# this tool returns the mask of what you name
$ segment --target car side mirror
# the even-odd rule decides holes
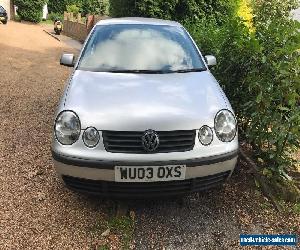
[[[73,67],[75,64],[75,58],[74,54],[69,54],[65,53],[61,56],[60,61],[60,65],[68,66],[69,67]]]
[[[216,65],[217,63],[216,57],[212,55],[207,55],[206,57],[205,55],[205,60],[207,65],[209,68]]]

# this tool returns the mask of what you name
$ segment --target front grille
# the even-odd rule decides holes
[[[71,189],[75,191],[83,192],[96,195],[107,196],[105,197],[136,198],[150,197],[167,196],[187,194],[193,192],[197,192],[208,189],[214,187],[223,183],[229,175],[231,171],[227,171],[213,175],[178,181],[157,182],[139,183],[128,183],[94,180],[84,179],[75,177],[67,176],[62,177],[66,185]]]
[[[103,131],[102,133],[104,144],[106,151],[110,152],[119,153],[137,153],[135,154],[147,153],[144,149],[142,145],[142,137],[145,132],[137,132],[115,131]],[[160,143],[157,149],[153,153],[176,152],[182,152],[192,150],[194,146],[195,140],[195,130],[181,130],[179,131],[156,131],[159,137],[159,141]]]

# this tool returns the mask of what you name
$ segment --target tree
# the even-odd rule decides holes
[[[72,5],[68,5],[66,6],[67,12],[72,13],[76,15],[78,14],[80,9],[77,5],[73,4]]]
[[[203,53],[216,55],[218,59],[218,65],[212,70],[224,89],[236,113],[238,119],[240,139],[248,142],[253,147],[252,156],[263,170],[263,173],[269,176],[283,176],[295,164],[293,157],[300,144],[300,77],[299,43],[300,44],[299,22],[292,20],[289,16],[290,11],[298,6],[298,0],[276,0],[260,1],[252,2],[253,20],[251,25],[246,25],[244,21],[237,17],[230,20],[224,25],[220,26],[208,19],[193,23],[188,27]]]
[[[107,0],[84,0],[82,6],[82,11],[83,15],[92,14],[108,15],[108,9],[109,1]]]
[[[43,6],[45,5],[46,1],[47,0],[34,0],[36,1],[28,0],[15,0],[15,5],[18,6],[17,12],[21,19],[22,20],[24,20],[32,22],[36,22],[36,23],[41,21],[42,17]]]
[[[110,0],[110,8],[109,10],[110,16],[115,17],[135,16],[137,16],[136,4],[136,0]]]
[[[182,22],[196,21],[204,17],[208,18],[210,17],[216,19],[220,23],[224,22],[233,15],[235,14],[237,7],[239,1],[231,0],[171,0],[167,1],[163,0],[110,0],[110,15],[114,17],[131,16],[152,17],[156,18],[176,20]]]
[[[62,14],[66,9],[66,5],[65,0],[49,0],[48,3],[48,9],[49,13],[58,13]]]
[[[78,7],[79,7],[79,12],[81,12],[81,8],[83,4],[84,0],[48,0],[48,7],[49,13],[58,13],[63,14],[64,11],[66,11],[66,6],[75,5]]]
[[[58,13],[62,14],[66,10],[66,6],[77,5],[75,6],[79,7],[79,13],[80,11],[83,15],[90,14],[97,14],[108,15],[108,12],[109,0],[49,0],[48,3],[48,9],[50,13]]]

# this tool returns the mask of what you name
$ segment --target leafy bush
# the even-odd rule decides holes
[[[15,15],[14,17],[14,21],[19,22],[21,22],[21,19],[19,15]]]
[[[82,11],[83,15],[91,14],[95,14],[108,15],[109,0],[84,0],[82,6]]]
[[[66,7],[66,6],[71,5],[75,5],[79,7],[79,8],[81,12],[81,7],[85,0],[48,0],[48,8],[49,12],[64,14],[62,13],[67,10]]]
[[[15,5],[18,6],[17,13],[19,17],[23,20],[38,23],[36,22],[40,22],[42,18],[42,13],[43,7],[46,2],[45,0],[34,0],[36,1],[28,0],[15,0]]]
[[[253,15],[252,11],[251,4],[250,0],[241,0],[239,6],[237,14],[243,19],[244,19],[245,24],[252,32],[253,30]]]
[[[79,13],[80,8],[74,4],[70,5],[67,5],[66,8],[67,12],[75,14],[75,15]]]
[[[137,16],[136,11],[136,4],[135,6],[136,0],[110,0],[110,8],[109,10],[110,16],[115,17],[120,17],[133,16]]]
[[[48,9],[49,13],[58,13],[63,14],[63,13],[66,9],[66,4],[64,0],[48,0]]]
[[[258,161],[262,167],[267,168],[274,174],[284,175],[287,168],[293,165],[293,154],[300,143],[300,63],[299,50],[300,38],[299,31],[300,27],[299,22],[291,20],[289,16],[290,10],[295,8],[297,1],[289,0],[282,1],[277,0],[257,1],[253,7],[253,30],[250,31],[244,21],[237,17],[231,19],[223,25],[219,26],[214,21],[204,20],[187,26],[204,54],[215,54],[219,60],[218,65],[214,70],[215,75],[222,85],[234,108],[238,117],[240,136],[251,144]]]
[[[48,8],[49,12],[58,13],[64,14],[62,13],[67,10],[66,6],[73,5],[77,5],[75,6],[79,7],[79,12],[83,13],[84,15],[89,14],[99,14],[108,15],[109,4],[109,0],[48,0]]]
[[[299,22],[291,20],[289,16],[290,11],[297,6],[298,0],[270,0],[268,1],[257,1],[254,7],[254,19],[253,21],[255,29],[253,46],[250,54],[243,60],[249,72],[240,83],[243,87],[242,91],[247,91],[249,95],[238,105],[238,111],[242,120],[240,120],[245,136],[252,144],[258,156],[262,158],[265,166],[278,173],[282,174],[286,168],[292,164],[292,154],[300,143],[300,61],[299,52],[300,36],[299,31],[300,27]],[[238,93],[231,91],[230,90],[237,102]]]
[[[231,16],[235,14],[237,3],[237,1],[233,0],[171,0],[167,1],[163,0],[110,0],[110,15],[115,17],[130,16],[135,16],[152,17],[164,19],[170,19],[179,21],[183,22],[200,20],[205,17],[211,17],[216,19],[217,23],[222,23],[228,19]]]
[[[63,15],[59,13],[54,13],[52,12],[48,14],[47,19],[54,21],[57,20],[63,20]]]

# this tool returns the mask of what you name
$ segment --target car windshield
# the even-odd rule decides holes
[[[151,73],[164,73],[181,72],[204,71],[206,67],[203,62],[198,51],[187,33],[183,28],[174,26],[164,25],[134,24],[114,24],[110,25],[100,25],[96,26],[84,49],[77,68],[81,70],[103,72],[120,72]]]
[[[3,13],[5,12],[5,10],[1,5],[0,7],[0,12]]]

